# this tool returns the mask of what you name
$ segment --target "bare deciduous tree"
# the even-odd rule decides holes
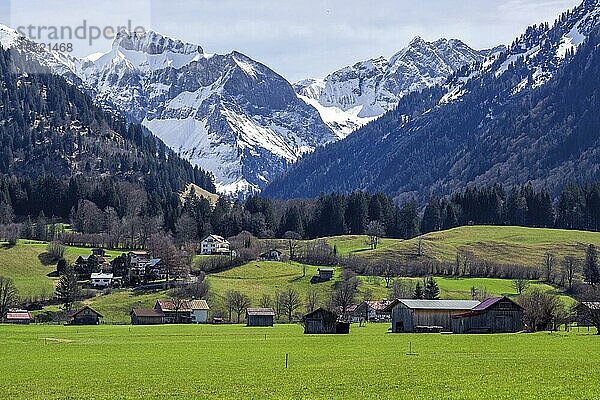
[[[264,295],[263,295],[259,303],[259,306],[262,308],[271,308],[272,306],[272,301],[271,296],[270,296],[267,294]]]
[[[340,282],[336,285],[336,287],[332,293],[331,303],[335,307],[339,308],[342,316],[346,316],[348,308],[353,305],[356,296],[358,285],[358,281],[355,279],[351,279],[351,280]]]
[[[519,304],[525,309],[523,317],[524,322],[528,331],[534,332],[549,329],[553,329],[557,317],[561,312],[561,308],[565,308],[557,296],[535,289],[528,294],[520,296],[518,300]]]
[[[293,318],[293,312],[297,309],[302,305],[302,301],[299,294],[291,287],[282,292],[283,296],[282,298],[283,302],[283,309],[288,317],[288,321],[291,322]]]
[[[566,256],[563,261],[563,273],[567,282],[567,287],[570,292],[573,288],[573,283],[576,272],[578,268],[578,260],[573,256]]]
[[[18,296],[18,292],[16,287],[12,279],[4,276],[0,276],[0,320],[2,320],[9,309],[17,300]]]
[[[377,221],[372,221],[367,225],[366,232],[367,236],[368,234],[369,240],[369,244],[371,249],[376,249],[378,245],[381,238],[385,236],[385,227],[381,222]]]
[[[306,295],[306,309],[309,313],[315,310],[317,307],[319,300],[319,294],[317,290],[313,289],[309,289]]]
[[[551,282],[553,276],[555,263],[555,257],[552,253],[548,252],[546,252],[544,256],[544,261],[545,281],[547,282]]]

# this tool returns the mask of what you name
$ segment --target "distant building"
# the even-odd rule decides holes
[[[101,257],[105,257],[106,254],[105,249],[101,248],[95,248],[91,250],[91,251],[93,255]]]
[[[191,323],[207,323],[208,319],[209,307],[206,300],[188,300],[188,306],[191,311]]]
[[[272,249],[267,252],[260,255],[261,260],[274,261],[281,261],[283,253],[277,249]]]
[[[108,287],[117,286],[121,282],[121,278],[117,277],[114,277],[112,273],[92,273],[90,281],[93,287]]]
[[[99,313],[87,306],[79,310],[69,313],[70,323],[73,325],[99,325],[100,321],[103,316]]]
[[[352,320],[354,322],[366,321],[375,322],[389,321],[391,317],[390,312],[385,311],[387,306],[393,302],[389,300],[381,300],[379,301],[365,301],[359,304],[351,310]]]
[[[318,271],[317,269],[319,278],[322,281],[326,281],[332,279],[334,275],[335,269],[333,268],[319,268]]]
[[[509,333],[523,331],[523,307],[506,297],[497,297],[488,299],[474,307],[471,311],[463,314],[456,315],[452,317],[452,333]]]
[[[15,310],[7,312],[4,318],[4,323],[17,324],[29,324],[32,319],[31,313],[26,310]]]
[[[131,268],[131,273],[139,277],[144,275],[146,270],[146,265],[150,260],[150,256],[148,252],[144,251],[131,251],[127,254]]]
[[[230,244],[227,240],[220,236],[216,235],[209,235],[201,242],[201,246],[200,253],[204,255],[223,254],[230,254]]]
[[[337,316],[334,312],[320,308],[303,316],[304,334],[345,334],[349,333],[349,323],[338,321]]]
[[[139,309],[133,308],[130,314],[131,320],[131,325],[150,325],[163,324],[164,314],[161,310],[157,309]]]
[[[452,317],[456,315],[467,313],[481,303],[475,300],[429,300],[407,299],[397,299],[390,303],[384,310],[386,312],[391,312],[392,324],[392,332],[396,333],[409,332],[439,332],[443,331],[450,332],[452,329]]]
[[[246,311],[247,322],[247,326],[273,326],[275,314],[273,308],[248,308]]]

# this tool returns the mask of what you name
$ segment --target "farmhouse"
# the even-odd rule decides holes
[[[274,318],[275,314],[273,308],[247,308],[246,312],[247,322],[247,326],[273,326]]]
[[[304,334],[345,334],[349,333],[349,323],[345,322],[339,322],[335,313],[325,309],[321,308],[307,314],[303,318]]]
[[[31,313],[26,310],[16,310],[7,312],[4,318],[4,323],[17,324],[29,324],[32,319]]]
[[[93,287],[110,287],[121,281],[119,277],[114,277],[112,273],[92,273],[90,281]]]
[[[391,312],[392,324],[392,332],[396,333],[409,332],[430,332],[451,331],[452,327],[451,321],[453,316],[471,311],[475,307],[481,303],[475,300],[431,300],[397,299],[388,305],[384,310],[386,312]]]
[[[132,273],[138,276],[145,274],[146,265],[150,261],[150,257],[147,251],[130,251],[127,255],[129,259],[130,264]]]
[[[381,321],[385,321],[390,319],[390,312],[384,311],[388,305],[392,303],[391,301],[387,300],[381,300],[379,301],[365,301],[357,305],[352,311],[352,318],[353,322],[368,321],[374,322]]]
[[[452,333],[505,333],[518,332],[523,330],[523,307],[506,297],[497,297],[488,299],[476,306],[470,311],[466,313],[452,316]]]
[[[161,310],[153,309],[139,309],[133,308],[130,314],[131,320],[131,325],[150,325],[163,324],[164,314]]]
[[[204,255],[221,254],[230,254],[230,244],[227,240],[220,236],[216,235],[208,235],[201,243],[201,249],[200,253]]]
[[[319,279],[322,281],[326,281],[332,279],[334,274],[335,269],[333,268],[320,268],[318,269]]]
[[[261,260],[272,261],[280,261],[282,258],[283,253],[277,249],[272,249],[267,252],[260,255]]]
[[[160,258],[153,258],[148,261],[145,266],[145,272],[150,274],[157,279],[166,279],[167,275],[166,270],[162,261]]]
[[[104,317],[99,313],[87,306],[79,310],[72,312],[67,315],[71,318],[70,324],[75,325],[100,325],[100,319]]]
[[[208,317],[209,307],[206,300],[189,300],[188,305],[191,310],[191,323],[204,323],[208,322]]]

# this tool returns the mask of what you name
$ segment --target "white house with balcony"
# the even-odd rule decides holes
[[[208,235],[201,243],[200,253],[204,255],[221,254],[230,254],[230,243],[224,238],[220,236],[216,235]]]

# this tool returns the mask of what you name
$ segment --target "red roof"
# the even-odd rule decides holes
[[[27,311],[28,312],[8,312],[6,315],[6,320],[31,320],[32,318],[31,313]]]

